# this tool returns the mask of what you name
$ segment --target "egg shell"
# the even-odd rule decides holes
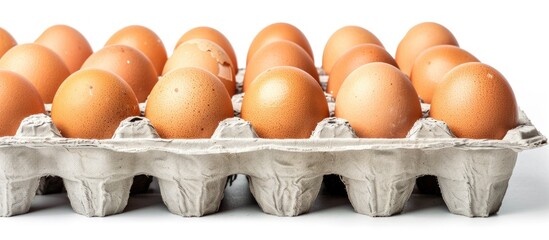
[[[231,99],[224,86],[214,75],[207,71],[199,68],[191,67],[186,67],[174,70],[165,75],[161,79],[153,89],[147,102],[145,114],[162,138],[210,138],[217,127],[220,121],[234,116]]]
[[[445,27],[437,23],[431,22],[425,22],[416,25],[409,30],[399,44],[396,51],[395,59],[402,72],[403,72],[409,77],[416,58],[421,52],[433,46],[440,45],[449,45],[460,46],[452,33]]]
[[[296,27],[290,24],[286,23],[275,23],[266,27],[259,32],[255,37],[250,45],[247,55],[247,64],[249,64],[254,54],[262,47],[272,42],[281,40],[285,40],[290,41],[295,43],[305,50],[314,62],[313,52],[308,40],[304,34]]]
[[[353,47],[340,57],[338,61],[333,66],[327,82],[327,92],[331,94],[335,98],[337,98],[338,92],[341,85],[348,75],[357,68],[365,64],[373,62],[384,62],[392,65],[398,67],[392,56],[383,48],[378,45],[372,44],[360,44]]]
[[[70,73],[72,73],[80,69],[83,63],[93,52],[93,51],[89,43],[81,33],[72,27],[65,25],[54,25],[45,30],[34,42],[49,48],[59,55],[67,67]]]
[[[220,46],[228,55],[231,60],[234,74],[238,73],[238,64],[235,52],[232,45],[226,37],[226,36],[214,28],[208,27],[202,26],[204,27],[197,27],[192,29],[188,31],[180,37],[176,44],[175,49],[182,43],[194,39],[205,39],[213,42]]]
[[[147,56],[152,63],[158,75],[161,74],[165,64],[167,60],[167,53],[164,45],[162,41],[157,34],[150,29],[146,27],[138,25],[132,25],[121,29],[111,36],[106,43],[105,46],[118,44],[127,45],[135,48],[142,52],[146,56]]]
[[[0,58],[10,49],[16,45],[17,45],[17,42],[16,41],[10,33],[4,29],[0,27]]]
[[[213,74],[224,84],[227,91],[231,96],[235,94],[236,90],[235,74],[234,74],[231,60],[225,51],[218,45],[206,39],[194,39],[182,43],[174,52],[167,61],[163,70],[163,76],[175,69],[183,67],[198,67],[208,71]]]
[[[468,52],[458,47],[451,45],[439,45],[429,48],[424,51],[417,57],[413,66],[410,78],[418,94],[425,103],[430,103],[432,98],[433,93],[445,74],[453,68],[461,64],[468,62],[479,62],[478,59]]]
[[[158,80],[158,76],[154,67],[147,57],[138,50],[132,47],[124,45],[109,45],[91,55],[82,66],[82,69],[95,68],[106,70],[115,73],[129,84],[136,96],[139,102],[145,102],[150,92]]]
[[[455,136],[462,138],[485,139],[502,139],[510,129],[515,128],[518,124],[518,108],[512,88],[502,74],[491,66],[482,63],[474,62],[462,64],[454,68],[447,73],[435,91],[432,99],[430,111],[430,116],[435,119],[443,121],[446,123]]]
[[[45,113],[44,104],[38,92],[31,83],[22,76],[16,73],[10,71],[0,70],[0,136],[14,136],[22,120],[31,115],[41,113]]]
[[[76,72],[69,76],[59,88],[52,103],[51,116],[54,123],[64,137],[71,138],[100,139],[106,139],[111,138],[122,120],[128,117],[140,115],[137,99],[130,86],[116,74],[100,69],[84,69]]]
[[[336,101],[335,116],[341,118],[348,120],[350,124],[360,138],[404,138],[412,127],[415,122],[422,117],[420,102],[414,89],[411,83],[405,75],[395,67],[389,64],[380,62],[375,62],[361,66],[351,73],[344,82],[341,87]]]
[[[31,82],[40,94],[44,103],[51,103],[58,88],[61,84],[70,74],[68,69],[62,59],[54,52],[48,48],[38,44],[21,44],[10,49],[0,60],[0,69],[10,70],[21,75]]]
[[[324,48],[322,60],[322,67],[324,71],[328,74],[330,73],[333,66],[341,56],[349,50],[357,45],[370,43],[371,44],[375,44],[383,48],[383,45],[379,39],[372,33],[366,29],[358,26],[344,26],[332,34],[328,40]]]
[[[312,61],[307,53],[300,47],[296,44],[289,41],[281,40],[267,44],[257,51],[250,61],[245,72],[243,83],[243,91],[246,91],[251,82],[253,82],[256,77],[264,71],[272,67],[281,66],[290,66],[299,68],[311,75],[319,84],[319,76],[313,61]]]
[[[302,70],[294,67],[286,66],[281,66],[268,69],[257,77],[246,92],[242,103],[241,116],[243,119],[251,123],[259,137],[266,138],[309,138],[317,123],[329,116],[327,101],[319,84],[309,74]]]

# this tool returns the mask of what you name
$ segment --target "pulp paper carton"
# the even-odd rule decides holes
[[[105,216],[122,212],[126,206],[134,177],[140,175],[155,176],[158,180],[163,201],[171,212],[184,216],[200,216],[217,212],[221,202],[228,177],[239,173],[247,176],[251,192],[264,212],[281,216],[296,216],[309,210],[320,189],[323,176],[333,174],[341,176],[351,203],[357,212],[372,216],[388,216],[401,212],[411,194],[417,177],[428,175],[436,176],[445,202],[452,213],[468,216],[488,216],[499,210],[519,152],[546,145],[547,139],[536,130],[523,112],[520,116],[520,125],[509,131],[503,140],[469,139],[455,138],[445,123],[427,118],[429,106],[424,104],[423,108],[425,117],[417,121],[405,139],[369,139],[357,138],[347,120],[330,117],[320,122],[309,139],[259,139],[250,124],[237,117],[222,121],[210,139],[161,139],[147,119],[139,116],[128,118],[121,123],[112,139],[98,140],[63,138],[48,116],[43,114],[31,116],[23,121],[16,136],[0,138],[0,216],[8,216],[26,213],[39,186],[40,179],[45,176],[57,176],[62,179],[72,206],[77,213],[87,216]],[[239,116],[242,94],[233,97],[235,116]],[[332,113],[335,106],[332,99],[327,95]],[[242,71],[238,79],[242,81]]]

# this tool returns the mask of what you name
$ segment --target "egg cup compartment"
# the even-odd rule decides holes
[[[270,150],[266,149],[252,152],[243,153],[244,164],[241,172],[248,176],[249,185],[250,191],[256,200],[263,212],[274,215],[281,216],[296,216],[309,211],[320,190],[322,182],[322,174],[317,173],[323,169],[317,160],[322,160],[322,153],[296,154],[282,150],[280,151],[274,149]]]
[[[25,119],[26,123],[21,125],[30,128],[24,133],[20,133],[18,132],[16,136],[38,137],[62,137],[58,130],[53,124],[50,119],[47,119],[40,115],[39,115]],[[36,193],[38,195],[43,195],[59,193],[66,191],[63,179],[57,176],[43,176],[40,180],[39,186]],[[130,191],[130,195],[147,193],[153,180],[151,176],[143,175],[136,175],[133,180]],[[136,132],[138,133],[130,133],[136,137],[145,137],[158,138],[158,134],[155,132],[148,135],[143,135],[144,133]],[[48,116],[50,116],[52,104],[45,104],[45,109]],[[140,103],[139,106],[142,117],[144,114],[146,103]],[[36,124],[44,124],[45,122],[47,126],[39,125]],[[116,138],[123,138],[123,136],[116,136]],[[127,121],[135,120],[134,118]],[[28,121],[33,121],[33,123]]]

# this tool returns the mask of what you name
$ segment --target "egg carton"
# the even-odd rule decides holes
[[[217,212],[224,194],[228,176],[242,174],[247,176],[250,190],[262,210],[266,213],[281,216],[295,216],[309,211],[321,187],[323,176],[334,174],[341,176],[351,203],[356,212],[372,216],[390,216],[402,211],[414,188],[416,178],[426,175],[436,176],[445,202],[450,212],[471,217],[488,216],[499,210],[519,152],[546,145],[548,140],[533,126],[524,113],[520,113],[520,126],[509,131],[503,140],[469,139],[455,138],[445,123],[427,117],[429,105],[423,104],[424,117],[416,122],[405,139],[373,139],[357,138],[348,122],[343,119],[329,117],[320,122],[309,139],[260,139],[249,123],[237,117],[222,121],[210,139],[161,139],[149,121],[143,117],[131,117],[121,122],[112,139],[99,140],[63,138],[49,117],[44,114],[34,115],[24,119],[15,136],[0,138],[0,217],[27,213],[42,177],[57,176],[61,178],[74,211],[85,216],[105,216],[123,212],[128,200],[134,177],[140,175],[155,176],[158,180],[162,199],[170,212],[183,216],[200,216]],[[236,116],[243,95],[236,95],[233,99]],[[333,114],[333,100],[327,95],[330,105]]]

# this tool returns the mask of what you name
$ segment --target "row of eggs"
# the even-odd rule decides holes
[[[3,107],[0,111],[0,136],[13,135],[22,119],[31,114],[44,112],[44,103],[52,103],[51,117],[63,136],[74,138],[110,138],[121,120],[127,117],[139,115],[138,103],[147,100],[145,114],[163,138],[209,138],[220,121],[233,116],[231,98],[236,92],[235,76],[238,71],[235,53],[230,43],[222,33],[209,27],[201,27],[190,30],[180,38],[172,55],[168,58],[162,41],[154,32],[144,26],[129,26],[115,33],[107,42],[104,48],[94,53],[86,39],[77,30],[65,25],[56,25],[48,29],[32,44],[17,45],[14,39],[0,27],[0,103]],[[336,99],[335,116],[348,120],[359,137],[384,138],[400,138],[405,136],[415,121],[422,117],[419,97],[431,106],[430,116],[446,122],[457,137],[501,139],[507,131],[517,125],[518,117],[517,105],[511,87],[497,70],[480,62],[472,55],[459,47],[456,39],[449,30],[439,24],[427,22],[413,26],[401,41],[394,59],[385,49],[377,37],[366,29],[355,26],[346,26],[335,32],[326,43],[322,60],[322,68],[329,77],[326,91]],[[311,48],[307,39],[299,29],[287,23],[276,23],[266,27],[257,34],[249,48],[243,86],[244,95],[241,117],[251,123],[261,138],[308,138],[318,122],[329,116],[327,103],[314,62]]]

